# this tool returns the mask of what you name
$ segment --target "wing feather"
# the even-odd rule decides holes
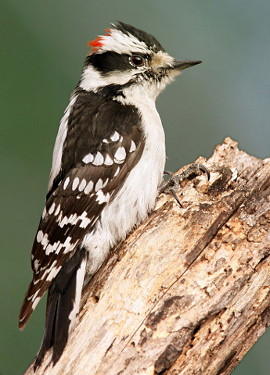
[[[129,127],[121,125],[110,129],[105,138],[100,139],[100,143],[87,147],[81,144],[81,149],[76,151],[77,155],[71,164],[72,168],[68,169],[63,156],[63,167],[66,173],[61,172],[61,180],[58,176],[58,185],[54,184],[54,190],[48,194],[44,213],[39,225],[32,249],[32,260],[33,278],[23,303],[20,314],[19,327],[23,329],[37,304],[51,284],[64,264],[70,259],[82,241],[85,235],[92,231],[103,209],[122,187],[129,173],[138,162],[142,154],[144,146],[144,140],[139,121],[130,123]],[[96,118],[94,124],[98,126],[102,118]],[[66,154],[72,152],[66,147]],[[75,118],[79,115],[77,110]]]

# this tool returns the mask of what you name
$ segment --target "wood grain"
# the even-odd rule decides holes
[[[159,197],[155,210],[144,223],[112,251],[110,258],[85,289],[78,325],[59,362],[51,368],[50,353],[35,374],[61,375],[65,374],[116,375],[158,375],[189,375],[193,374],[228,375],[249,349],[264,332],[270,323],[270,159],[260,160],[239,150],[236,143],[227,137],[222,145],[217,146],[212,157],[207,160],[200,158],[196,161],[203,164],[212,172],[209,183],[203,175],[183,183],[178,195],[182,208],[177,204],[172,196],[163,194]],[[25,374],[33,374],[32,366]]]

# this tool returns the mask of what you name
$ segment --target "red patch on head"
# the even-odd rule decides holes
[[[103,36],[98,36],[97,38],[89,42],[88,41],[88,46],[91,48],[91,52],[95,52],[99,50],[99,48],[103,46]],[[110,36],[111,34],[111,30],[109,29],[105,29],[106,32],[105,36]]]
[[[98,37],[95,39],[89,42],[88,41],[89,48],[90,46],[93,52],[98,50],[103,44],[102,40],[102,36],[101,36],[99,37]]]

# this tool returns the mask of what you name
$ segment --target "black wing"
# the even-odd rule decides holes
[[[64,145],[61,171],[54,181],[53,186],[47,196],[46,206],[37,232],[32,251],[32,260],[33,278],[25,298],[20,314],[19,328],[23,328],[41,298],[57,275],[61,268],[71,257],[82,240],[85,234],[92,231],[104,207],[122,187],[129,173],[138,162],[143,152],[144,142],[140,118],[135,108],[131,106],[124,106],[114,101],[98,102],[104,108],[94,111],[91,107],[92,101],[87,105],[85,96],[76,101],[72,112],[69,118],[67,140]]]

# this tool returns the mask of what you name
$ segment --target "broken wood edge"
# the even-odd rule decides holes
[[[179,194],[184,206],[180,209],[171,196],[162,194],[158,199],[156,208],[149,218],[111,252],[110,258],[102,267],[85,289],[82,301],[83,306],[79,316],[79,324],[62,357],[55,367],[51,367],[49,354],[36,374],[81,373],[82,369],[92,374],[168,374],[229,374],[235,366],[270,324],[270,282],[269,267],[270,239],[265,234],[269,233],[270,213],[268,200],[270,192],[270,159],[260,160],[239,150],[236,143],[227,137],[222,144],[216,147],[214,154],[208,161],[200,157],[197,161],[205,165],[212,172],[209,184],[202,175],[191,182],[185,183]],[[179,274],[170,275],[167,268],[165,274],[167,283],[161,283],[149,301],[147,308],[141,314],[139,322],[130,325],[129,337],[125,332],[121,340],[121,329],[106,349],[100,348],[101,355],[95,368],[89,334],[87,343],[82,333],[92,325],[96,325],[95,308],[103,300],[109,297],[111,279],[121,263],[125,263],[132,269],[134,258],[140,247],[147,249],[146,239],[153,238],[164,225],[171,229],[179,225],[186,241],[186,250],[183,259],[179,259]],[[216,259],[218,253],[230,249],[230,256]],[[99,352],[98,343],[93,336],[95,352]],[[165,256],[169,258],[172,251],[168,251]],[[26,374],[33,373],[31,366]],[[112,323],[112,317],[108,315],[108,321]],[[147,353],[154,353],[150,359]],[[198,299],[194,305],[194,296]],[[207,276],[210,268],[212,273]],[[173,226],[169,227],[171,221]]]

